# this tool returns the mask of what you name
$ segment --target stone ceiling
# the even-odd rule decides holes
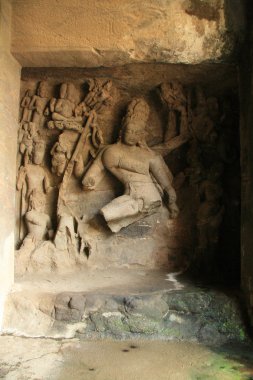
[[[12,29],[12,53],[23,67],[87,67],[114,66],[137,62],[181,63],[194,64],[205,62],[230,62],[235,60],[238,43],[242,40],[244,26],[243,7],[243,2],[239,0],[118,0],[13,0]]]

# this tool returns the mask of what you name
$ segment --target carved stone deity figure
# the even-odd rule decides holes
[[[59,99],[53,98],[50,101],[50,110],[52,114],[52,121],[47,124],[50,129],[56,128],[61,130],[65,129],[69,129],[73,130],[80,131],[83,119],[81,116],[77,116],[75,112],[78,102],[78,96],[77,91],[73,83],[61,83],[60,90]]]
[[[75,144],[78,137],[79,136],[71,131],[66,131],[60,135],[58,140],[54,145],[50,152],[52,156],[52,173],[56,174],[57,176],[61,176],[64,172],[66,168],[68,162],[71,157],[74,144]]]
[[[186,113],[187,113],[187,101],[182,84],[175,80],[168,83],[162,83],[160,87],[160,96],[163,102],[168,108],[168,126],[166,129],[164,137],[164,143],[171,141],[171,139],[176,137],[177,133],[177,120],[179,115],[181,123],[180,129],[181,131],[180,138],[188,133],[188,121]]]
[[[20,105],[21,111],[22,109],[21,123],[24,122],[29,122],[31,118],[31,112],[32,112],[29,108],[31,102],[32,96],[31,98],[31,93],[28,89],[25,93],[25,95],[22,99]]]
[[[86,174],[82,182],[84,190],[93,190],[101,179],[101,175],[104,170],[108,171],[118,179],[124,186],[124,194],[116,198],[102,208],[101,212],[112,232],[118,232],[122,228],[127,226],[138,220],[154,213],[158,212],[162,204],[163,198],[167,203],[171,218],[175,218],[178,214],[178,208],[176,204],[176,194],[172,184],[172,175],[161,156],[158,155],[148,147],[145,141],[145,128],[149,115],[149,107],[144,99],[134,99],[128,106],[127,113],[123,121],[122,131],[118,142],[108,146],[102,150]]]
[[[44,81],[40,81],[37,90],[37,94],[33,96],[29,105],[29,110],[33,111],[32,112],[32,122],[33,122],[39,126],[47,106],[48,100],[49,100],[47,96],[47,83]]]
[[[189,124],[189,116],[187,110],[187,100],[184,89],[181,83],[175,80],[168,83],[162,83],[159,87],[159,93],[160,97],[168,112],[167,125],[165,129],[163,141],[161,144],[155,145],[154,150],[164,156],[188,141],[189,137],[188,122]]]
[[[39,138],[39,136],[36,124],[32,122],[24,122],[20,127],[18,134],[19,150],[20,155],[23,157],[18,161],[19,167],[22,162],[25,166],[32,160],[32,156],[34,145]]]
[[[111,94],[112,86],[112,81],[109,80],[105,82],[97,79],[88,80],[89,87],[89,91],[84,100],[80,103],[76,109],[76,114],[79,114],[91,111],[92,110],[96,111],[96,113],[100,113],[107,107],[113,104],[113,98]]]
[[[25,213],[25,218],[28,231],[28,234],[33,237],[36,241],[42,240],[46,233],[46,228],[49,228],[51,222],[49,216],[44,213],[45,199],[45,194],[47,194],[51,188],[47,174],[45,170],[41,165],[42,164],[45,151],[45,143],[41,140],[36,142],[33,151],[32,163],[26,165],[21,167],[18,174],[17,185],[17,190],[21,191],[21,220]]]
[[[28,234],[25,239],[32,239],[33,243],[39,242],[52,237],[53,233],[51,220],[49,215],[44,212],[45,202],[45,197],[43,193],[33,190],[29,197],[28,210],[25,216],[26,225],[27,225]]]

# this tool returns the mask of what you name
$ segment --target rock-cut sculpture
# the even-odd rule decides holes
[[[145,128],[149,115],[149,107],[145,100],[141,98],[135,99],[129,104],[126,115],[124,119],[120,137],[118,142],[108,146],[103,149],[95,160],[86,174],[82,182],[84,190],[94,190],[101,179],[102,173],[107,170],[121,182],[124,186],[124,194],[114,199],[102,208],[101,212],[112,232],[116,232],[140,219],[159,211],[161,207],[163,198],[167,204],[171,219],[178,215],[178,208],[176,202],[176,193],[172,185],[172,176],[162,157],[158,155],[147,146],[145,139]]]

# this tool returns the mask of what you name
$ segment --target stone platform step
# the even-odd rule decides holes
[[[6,302],[3,333],[31,337],[71,338],[76,336],[86,339],[98,339],[108,337],[119,339],[147,338],[151,339],[182,340],[201,342],[208,344],[219,344],[231,341],[247,341],[247,334],[238,299],[234,295],[228,294],[220,290],[209,289],[196,286],[188,280],[181,280],[175,275],[160,271],[117,269],[104,271],[103,270],[86,270],[78,273],[62,275],[46,275],[42,277],[27,275],[17,279],[16,283]]]

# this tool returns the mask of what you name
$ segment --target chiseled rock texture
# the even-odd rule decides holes
[[[122,0],[85,0],[60,0],[14,0],[13,5],[12,38],[12,53],[23,66],[80,67],[112,66],[136,62],[150,62],[194,64],[204,62],[213,62],[230,61],[236,55],[238,44],[242,38],[244,27],[243,2],[239,0],[146,0],[142,1]],[[36,25],[36,34],[34,29]]]

